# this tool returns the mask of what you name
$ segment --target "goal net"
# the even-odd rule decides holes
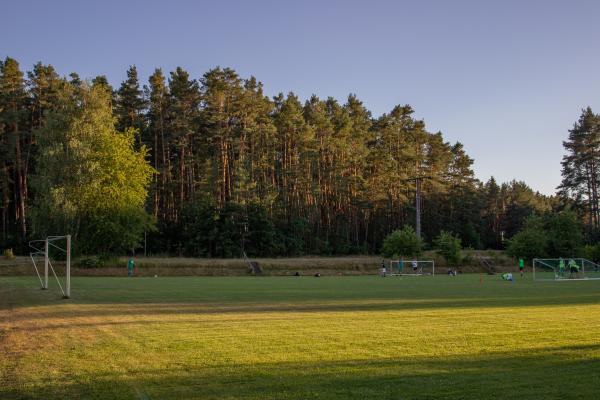
[[[433,260],[404,260],[394,260],[390,261],[390,275],[395,276],[419,276],[428,275],[435,276],[435,264]]]
[[[71,241],[71,235],[63,236],[50,236],[45,239],[35,240],[29,242],[30,250],[30,257],[41,285],[41,289],[46,290],[49,288],[49,278],[50,272],[55,277],[57,284],[65,299],[70,298]],[[54,254],[65,258],[64,269],[55,258],[51,257]]]
[[[547,259],[537,258],[533,260],[533,280],[579,280],[600,279],[600,265],[589,260],[581,258],[549,258]]]

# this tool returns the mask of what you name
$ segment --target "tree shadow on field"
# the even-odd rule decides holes
[[[142,398],[157,399],[384,399],[585,399],[596,398],[600,385],[600,345],[549,348],[523,353],[512,352],[479,354],[460,357],[422,357],[383,359],[359,359],[339,361],[295,362],[244,364],[231,363],[222,365],[183,365],[174,358],[169,369],[157,369],[141,364],[137,370],[122,374],[96,374],[92,376],[80,375],[75,371],[69,376],[49,376],[42,382],[27,382],[21,386],[0,387],[0,399],[101,399],[105,398],[118,399]]]
[[[25,312],[19,312],[14,315],[15,321],[24,320],[58,318],[70,319],[95,317],[100,318],[122,318],[134,316],[149,319],[153,317],[180,315],[193,315],[197,316],[206,315],[292,313],[325,313],[330,312],[339,313],[413,311],[432,311],[438,309],[465,309],[470,308],[482,311],[486,308],[515,309],[525,309],[529,307],[580,306],[600,304],[600,297],[589,293],[567,298],[548,298],[527,299],[518,297],[501,299],[479,298],[432,299],[418,300],[399,299],[395,300],[376,300],[368,299],[352,301],[330,301],[318,303],[301,302],[297,303],[281,302],[272,304],[252,303],[246,303],[227,305],[208,303],[153,303],[131,304],[121,303],[109,304],[101,303],[95,304],[71,302],[65,308],[45,307],[41,309],[30,309]]]
[[[153,279],[140,280],[88,278],[74,286],[72,300],[61,300],[55,291],[41,291],[32,282],[17,279],[0,282],[0,310],[13,309],[30,309],[23,318],[106,317],[187,314],[268,313],[358,312],[381,311],[426,310],[446,308],[515,308],[546,306],[571,306],[600,304],[600,282],[578,282],[558,284],[535,284],[523,285],[494,282],[482,286],[472,279],[463,281],[440,281],[439,286],[433,286],[427,281],[419,281],[416,285],[389,280],[348,279],[349,286],[335,286],[347,282],[342,278],[299,282],[289,278],[272,279],[263,281],[259,279],[248,279],[249,287],[236,287],[240,280],[217,279],[215,288],[210,286],[211,280],[199,280],[200,288],[184,280],[169,280],[167,286],[163,287]]]

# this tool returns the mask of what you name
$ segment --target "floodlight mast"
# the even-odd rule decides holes
[[[416,235],[420,238],[422,238],[421,233],[421,205],[422,201],[421,190],[421,184],[423,179],[432,179],[432,176],[417,176],[410,178],[404,180],[406,181],[415,181],[415,227]]]
[[[416,233],[417,237],[421,238],[421,198],[420,194],[421,188],[421,177],[417,177],[419,178],[416,178],[416,211]]]

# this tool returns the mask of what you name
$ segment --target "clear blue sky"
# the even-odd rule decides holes
[[[74,71],[87,79],[104,73],[115,87],[124,79],[127,66],[135,64],[144,82],[156,66],[169,71],[180,65],[197,78],[216,65],[233,67],[243,76],[253,75],[263,82],[268,95],[292,90],[304,99],[314,93],[321,97],[333,96],[343,102],[349,93],[356,93],[376,117],[398,104],[410,103],[432,132],[441,130],[448,141],[461,141],[475,161],[476,176],[486,181],[493,174],[499,181],[524,180],[534,189],[550,194],[560,182],[561,144],[583,107],[589,105],[600,113],[600,2],[596,1],[303,1],[64,1],[37,1],[7,1],[1,7],[3,15],[0,27],[0,57],[10,56],[18,59],[26,70],[38,61],[52,64],[64,75]]]

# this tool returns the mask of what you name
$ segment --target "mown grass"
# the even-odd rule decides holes
[[[541,399],[596,398],[600,385],[600,281],[546,282],[534,283],[527,279],[509,283],[492,276],[465,275],[454,278],[443,276],[432,278],[325,277],[133,278],[73,278],[73,300],[59,300],[58,292],[37,290],[35,277],[0,277],[0,398],[89,399],[97,398],[206,399],[458,399]]]

